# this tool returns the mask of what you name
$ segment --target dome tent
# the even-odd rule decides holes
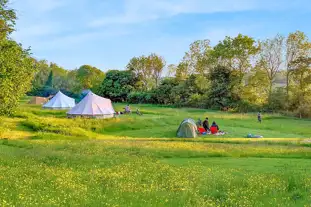
[[[188,138],[196,138],[198,136],[197,131],[197,127],[195,121],[192,119],[186,119],[182,121],[177,131],[177,137]]]
[[[111,118],[114,116],[115,110],[114,110],[110,99],[107,99],[99,96],[91,92],[89,92],[77,105],[68,112],[67,113],[68,117],[79,117],[100,118]]]
[[[45,104],[44,103],[43,108],[60,109],[66,109],[71,108],[75,106],[75,101],[74,99],[67,96],[60,91],[52,98],[52,99]]]

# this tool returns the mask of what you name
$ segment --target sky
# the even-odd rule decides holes
[[[192,42],[202,39],[209,39],[212,45],[216,44],[226,36],[235,36],[239,34],[248,35],[256,39],[270,38],[278,34],[286,35],[297,30],[304,31],[311,39],[311,2],[307,0],[11,0],[10,7],[16,10],[18,18],[16,32],[12,33],[12,38],[21,43],[26,47],[30,47],[34,57],[56,63],[67,69],[75,69],[82,65],[87,64],[97,67],[104,71],[111,69],[124,69],[131,58],[135,56],[146,55],[153,53],[163,56],[168,64],[175,64],[180,61]]]

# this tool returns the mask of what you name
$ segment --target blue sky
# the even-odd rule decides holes
[[[213,45],[226,36],[235,36],[239,33],[252,36],[256,39],[262,39],[274,36],[278,33],[286,35],[297,30],[303,31],[311,37],[311,3],[307,0],[153,0],[25,0],[11,0],[11,7],[17,10],[18,19],[17,24],[17,31],[11,36],[26,47],[31,46],[33,55],[37,58],[57,63],[67,69],[73,69],[85,64],[93,65],[105,71],[109,69],[124,69],[130,58],[154,52],[164,57],[169,65],[178,63],[188,49],[191,42],[200,39],[210,39]]]

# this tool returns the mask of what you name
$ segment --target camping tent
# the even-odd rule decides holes
[[[91,92],[89,92],[78,104],[67,113],[68,117],[75,117],[79,116],[83,117],[102,118],[110,118],[114,116],[115,110],[114,110],[110,99],[107,99],[99,96]]]
[[[197,131],[197,127],[195,121],[192,119],[186,119],[182,121],[177,131],[177,137],[190,138],[194,138],[198,136]]]
[[[75,101],[74,99],[69,97],[65,95],[60,91],[50,100],[50,101],[43,105],[44,108],[59,109],[66,109],[71,108],[75,106]]]
[[[27,103],[31,104],[40,105],[45,104],[48,100],[48,98],[43,97],[39,97],[35,96],[33,97],[32,97],[30,101]]]

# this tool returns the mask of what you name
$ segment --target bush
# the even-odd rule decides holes
[[[136,104],[153,104],[157,103],[156,100],[155,94],[152,92],[133,92],[128,95],[127,100],[129,103]]]

